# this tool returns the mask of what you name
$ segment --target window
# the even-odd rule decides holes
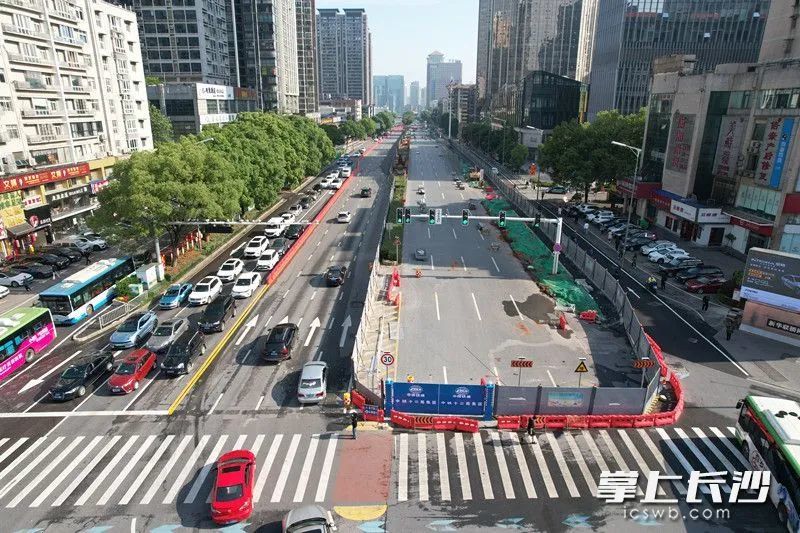
[[[19,138],[19,131],[17,126],[15,125],[6,125],[6,132],[9,138],[11,139],[15,139]]]
[[[11,101],[10,97],[0,97],[0,111],[10,111],[11,109]]]

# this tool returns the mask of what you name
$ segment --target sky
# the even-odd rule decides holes
[[[317,0],[316,8],[365,8],[372,35],[373,63],[373,75],[399,74],[404,76],[406,87],[413,81],[419,81],[422,88],[425,84],[427,55],[434,50],[442,52],[446,59],[458,59],[462,61],[462,78],[465,83],[474,83],[476,70],[476,57],[478,10],[478,0]]]

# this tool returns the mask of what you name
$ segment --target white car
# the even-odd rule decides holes
[[[297,401],[302,404],[313,403],[318,403],[324,400],[326,395],[328,370],[327,363],[320,361],[313,361],[305,364],[302,369],[298,387]]]
[[[255,272],[247,272],[240,275],[233,287],[231,293],[234,298],[247,298],[253,295],[256,290],[261,283],[261,275]]]
[[[296,221],[296,217],[294,213],[290,212],[286,212],[282,214],[281,215],[281,219],[282,217],[287,225],[287,226],[292,224]]]
[[[255,258],[260,257],[263,252],[267,249],[269,245],[269,241],[266,237],[262,236],[256,236],[251,239],[247,244],[242,255],[246,258]]]
[[[10,294],[10,290],[6,287],[4,286],[0,286],[0,299],[4,298]]]
[[[332,176],[327,176],[321,180],[320,184],[322,188],[326,189],[330,188],[334,178],[330,177]]]
[[[672,254],[679,253],[683,253],[689,255],[684,250],[675,248],[666,249],[658,250],[652,252],[648,255],[649,261],[655,263],[662,264],[666,261],[668,256]]]
[[[94,234],[88,234],[93,236],[84,235],[73,237],[70,241],[77,244],[80,249],[87,249],[93,251],[99,251],[108,248],[108,244],[105,240]]]
[[[693,258],[688,252],[678,249],[668,252],[663,263],[672,266],[676,266],[686,259]]]
[[[222,264],[217,272],[216,276],[224,282],[234,281],[238,275],[242,273],[244,266],[244,262],[241,260],[236,258],[232,258],[227,260]]]
[[[336,190],[340,189],[343,183],[342,179],[338,178],[333,180],[330,187],[335,190]]]
[[[608,213],[602,212],[604,213],[596,214],[592,219],[592,223],[599,226],[603,223],[614,219],[615,215],[612,213]]]
[[[337,218],[337,222],[342,223],[348,223],[351,221],[352,217],[351,213],[348,211],[343,211],[338,213]]]
[[[606,210],[600,211],[595,211],[588,214],[586,218],[588,222],[594,222],[597,217],[604,216],[609,216],[609,219],[613,218],[614,212]]]
[[[280,258],[278,251],[274,249],[266,249],[261,255],[258,259],[255,269],[260,271],[263,270],[272,270],[278,262]]]
[[[33,279],[32,274],[14,271],[0,271],[0,286],[11,287],[17,287],[24,286],[26,282],[30,283]]]
[[[642,255],[648,255],[654,251],[658,251],[667,249],[671,248],[676,250],[678,248],[677,244],[673,242],[664,240],[658,240],[651,243],[644,245],[640,248]]]
[[[350,167],[345,167],[341,169],[340,176],[343,178],[347,178],[351,176],[352,171]]]
[[[222,289],[222,282],[217,276],[207,276],[200,281],[193,289],[188,299],[190,305],[201,305],[209,303],[221,293]]]

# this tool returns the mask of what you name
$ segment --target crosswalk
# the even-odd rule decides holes
[[[749,470],[748,462],[737,449],[733,427],[677,428],[609,430],[592,430],[539,433],[535,444],[529,443],[514,432],[483,431],[472,434],[450,433],[394,434],[393,494],[396,501],[430,501],[437,502],[506,499],[558,499],[596,497],[601,471],[639,471],[637,492],[641,498],[646,488],[648,472],[656,471],[664,475],[680,475],[681,479],[661,481],[657,490],[658,497],[666,497],[666,488],[674,494],[685,495],[690,472],[729,472]],[[709,495],[711,490],[701,483],[699,496]],[[732,487],[722,485],[724,498]]]
[[[0,439],[0,507],[11,508],[24,507],[39,508],[69,506],[157,505],[198,504],[210,502],[214,462],[221,454],[234,449],[249,448],[256,456],[257,468],[253,499],[257,503],[324,503],[330,496],[328,487],[336,460],[338,436],[334,434],[182,435],[153,435],[50,437],[9,439]]]

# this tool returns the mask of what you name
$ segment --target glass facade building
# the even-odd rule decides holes
[[[581,93],[581,82],[565,77],[556,75],[543,71],[534,71],[526,76],[524,83],[524,95],[522,101],[521,117],[522,125],[534,127],[543,130],[551,130],[560,123],[579,118],[579,109]]]

